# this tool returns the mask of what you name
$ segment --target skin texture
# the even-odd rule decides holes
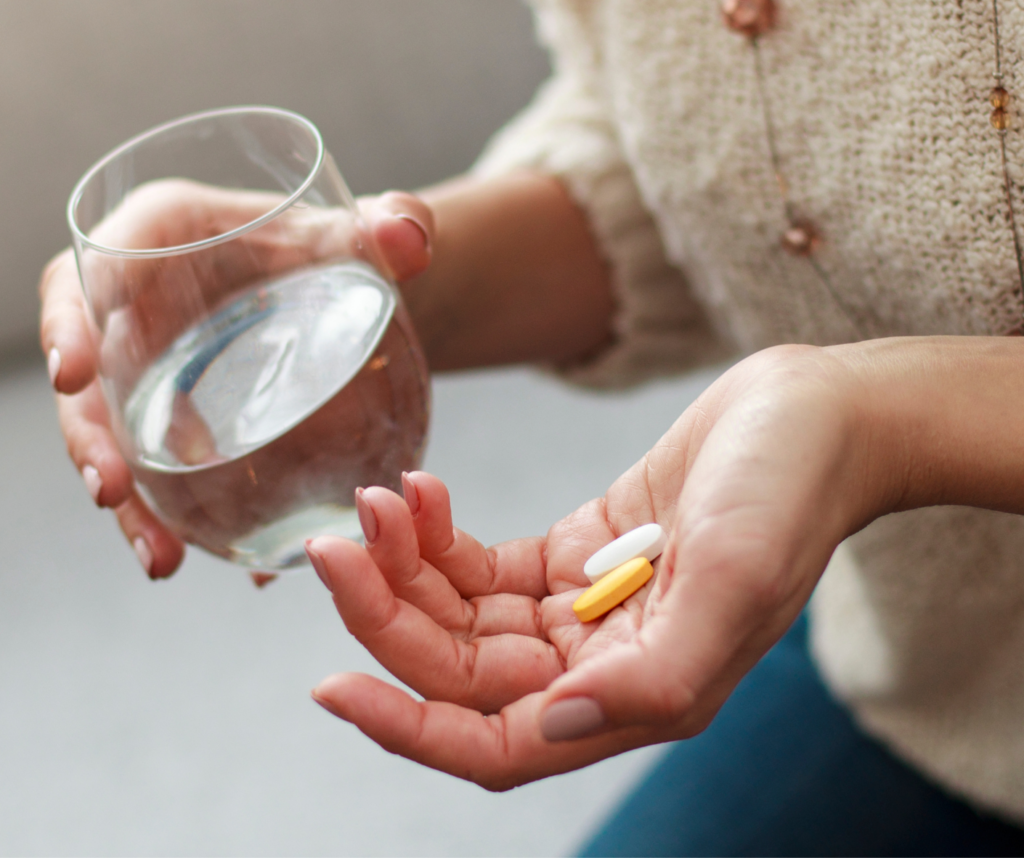
[[[708,724],[741,677],[781,637],[805,604],[839,541],[890,511],[948,502],[1024,513],[1024,338],[929,338],[879,340],[837,347],[783,346],[760,352],[734,366],[689,407],[649,452],[599,497],[552,527],[545,537],[512,541],[487,549],[453,526],[446,487],[427,473],[406,474],[403,497],[377,487],[360,492],[357,503],[368,546],[326,537],[310,541],[309,555],[350,631],[422,701],[370,676],[344,673],[328,678],[313,692],[317,702],[391,751],[497,790],[578,767],[640,745],[692,736]],[[402,287],[434,370],[528,360],[581,360],[608,340],[612,307],[608,276],[581,215],[553,179],[521,175],[491,183],[456,182],[415,197],[394,193],[362,202],[369,235]],[[183,548],[142,504],[109,432],[73,263],[65,252],[43,274],[42,345],[62,356],[55,384],[63,429],[75,466],[93,465],[102,479],[98,503],[115,508],[129,541],[142,536],[152,549],[154,578],[172,573]],[[670,537],[649,584],[598,622],[580,624],[570,607],[587,582],[581,569],[588,556],[623,532],[655,520]]]

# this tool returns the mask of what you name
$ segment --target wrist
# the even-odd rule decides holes
[[[1024,512],[1024,385],[1021,381],[1024,364],[1024,343],[1018,338],[994,337],[921,337],[878,340],[828,349],[846,365],[863,391],[859,399],[863,411],[856,418],[864,434],[865,456],[874,481],[886,485],[875,514],[942,504],[966,505],[1018,513]]]
[[[840,411],[850,439],[846,475],[848,483],[848,536],[879,517],[906,507],[908,500],[908,479],[915,441],[913,432],[908,432],[907,413],[914,410],[913,404],[907,401],[913,382],[898,371],[894,350],[879,347],[880,340],[822,348],[826,360],[831,364],[832,383],[842,404]]]

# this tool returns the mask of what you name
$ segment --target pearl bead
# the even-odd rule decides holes
[[[722,12],[725,23],[729,28],[753,39],[769,30],[774,26],[776,17],[776,5],[774,0],[722,0]]]
[[[806,220],[799,220],[791,223],[781,236],[780,242],[784,250],[795,256],[809,256],[820,242],[820,237],[813,224]]]

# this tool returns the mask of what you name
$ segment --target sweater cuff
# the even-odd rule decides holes
[[[612,343],[599,353],[571,366],[549,367],[572,382],[595,387],[616,388],[723,358],[728,352],[715,335],[702,309],[691,295],[682,273],[668,263],[655,223],[644,206],[629,167],[621,155],[616,134],[593,99],[585,98],[557,76],[543,87],[532,105],[494,138],[472,170],[482,180],[525,168],[558,178],[585,215],[600,252],[609,264],[616,305]]]

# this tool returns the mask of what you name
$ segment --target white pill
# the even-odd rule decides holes
[[[624,534],[599,550],[588,559],[584,566],[584,573],[593,584],[611,571],[634,559],[642,557],[652,561],[662,553],[667,541],[667,535],[662,527],[656,523],[650,523],[636,528]]]

